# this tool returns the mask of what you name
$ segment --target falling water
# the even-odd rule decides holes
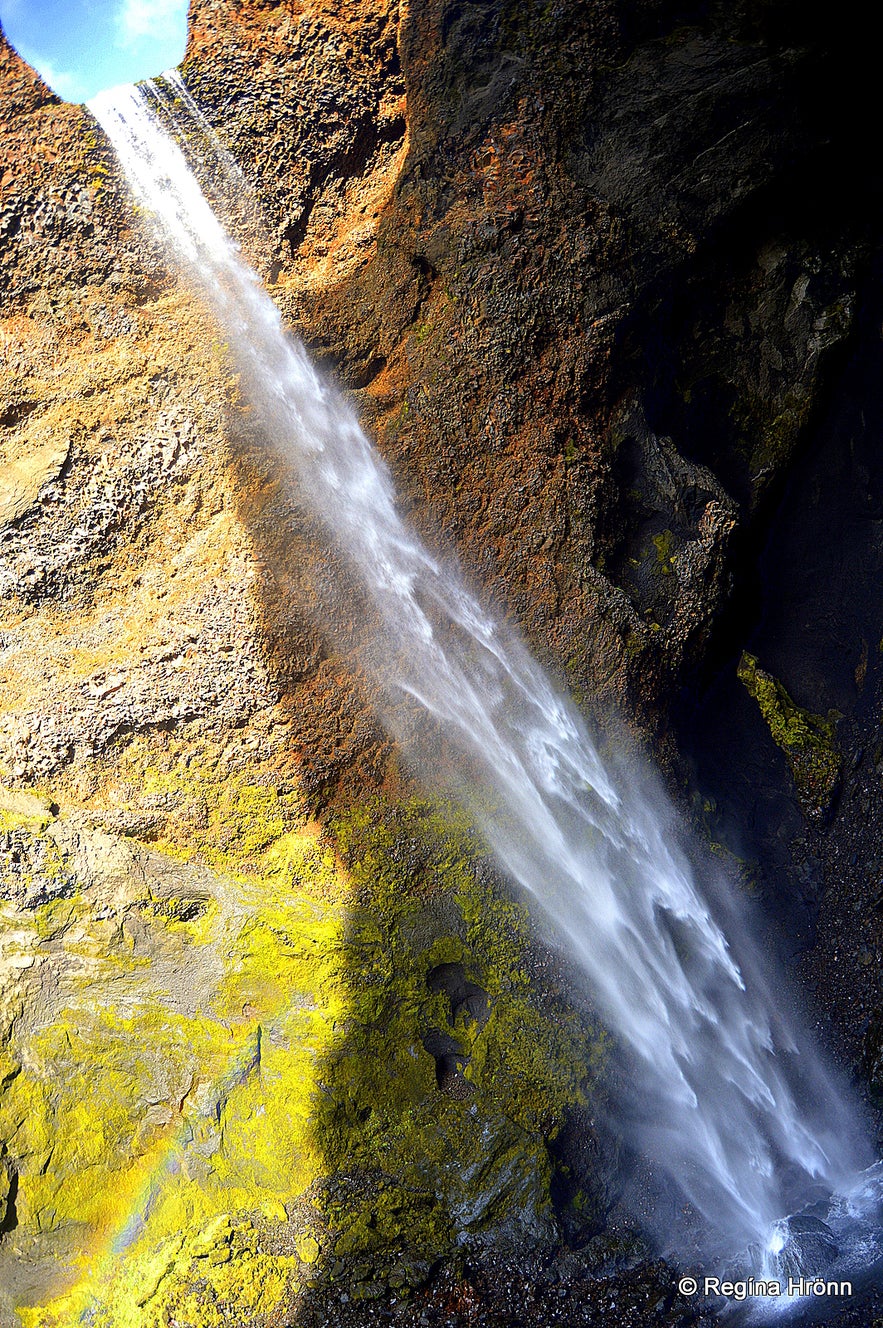
[[[880,1183],[858,1172],[869,1160],[853,1108],[781,1001],[734,900],[705,901],[684,855],[664,795],[648,776],[627,775],[601,756],[579,713],[555,688],[515,634],[487,614],[451,568],[434,557],[398,514],[392,479],[345,399],[312,365],[209,206],[181,151],[157,118],[155,105],[172,101],[161,85],[102,93],[90,107],[112,141],[138,202],[152,212],[177,260],[211,305],[238,360],[244,389],[267,444],[284,458],[300,495],[347,561],[371,610],[375,676],[389,698],[388,714],[394,730],[429,777],[443,778],[432,733],[443,737],[445,777],[456,768],[462,789],[481,790],[472,808],[504,870],[531,895],[584,972],[594,1001],[627,1058],[620,1122],[702,1216],[706,1261],[743,1257],[756,1275],[797,1266],[815,1276],[785,1215],[819,1200],[842,1248],[853,1228],[862,1232],[851,1244],[865,1262],[880,1256],[875,1230]],[[398,697],[424,722],[404,725]]]

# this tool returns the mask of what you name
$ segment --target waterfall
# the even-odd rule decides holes
[[[111,140],[137,201],[152,214],[179,266],[211,307],[236,358],[252,418],[271,449],[283,458],[300,501],[318,518],[370,609],[372,647],[367,665],[388,698],[387,721],[428,779],[456,779],[502,868],[528,895],[583,973],[593,1000],[623,1053],[621,1128],[701,1215],[705,1260],[746,1258],[755,1273],[787,1265],[786,1251],[796,1238],[786,1216],[821,1200],[828,1225],[841,1231],[863,1216],[862,1258],[876,1257],[877,1183],[858,1173],[870,1160],[853,1105],[781,998],[781,977],[769,971],[738,902],[723,890],[706,899],[678,842],[676,819],[658,782],[603,757],[577,709],[559,693],[513,630],[488,615],[452,566],[433,555],[399,515],[391,475],[341,394],[316,370],[210,208],[181,151],[155,112],[174,117],[173,99],[160,83],[103,92],[89,106]]]

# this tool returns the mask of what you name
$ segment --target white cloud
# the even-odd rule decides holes
[[[116,19],[119,34],[118,45],[128,48],[134,46],[144,39],[168,38],[169,26],[180,27],[186,14],[187,0],[124,0]]]
[[[50,61],[39,55],[25,55],[26,59],[55,93],[66,101],[81,102],[87,99],[90,93],[82,79],[76,74],[56,68]]]

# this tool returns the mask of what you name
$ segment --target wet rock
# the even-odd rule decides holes
[[[622,1183],[619,1174],[619,1146],[609,1129],[599,1128],[588,1109],[572,1109],[567,1115],[560,1131],[550,1145],[555,1171],[551,1194],[564,1235],[570,1244],[581,1247],[605,1228],[607,1216],[619,1197]]]
[[[468,1094],[469,1086],[462,1073],[463,1068],[469,1063],[470,1058],[456,1038],[440,1030],[430,1030],[422,1039],[423,1046],[435,1062],[436,1081],[440,1091],[453,1096],[463,1096],[464,1091]]]
[[[706,636],[726,596],[728,548],[738,521],[738,507],[709,470],[691,463],[678,453],[671,439],[656,437],[648,427],[639,403],[630,402],[612,422],[613,472],[617,497],[610,519],[613,534],[604,567],[611,580],[625,591],[641,621],[641,630],[651,629],[665,639],[673,656],[687,652]]]
[[[489,998],[487,992],[477,984],[468,980],[464,967],[460,964],[442,964],[432,968],[427,976],[427,987],[431,993],[444,993],[450,1000],[450,1020],[453,1025],[461,1017],[474,1021],[480,1029],[487,1021],[489,1014]]]
[[[871,1017],[863,1039],[861,1068],[878,1104],[883,1105],[883,1010],[876,1010]]]
[[[825,1222],[810,1215],[796,1215],[789,1218],[787,1223],[788,1237],[787,1242],[779,1257],[785,1275],[789,1277],[814,1277],[823,1273],[837,1258],[838,1248],[834,1235]]]

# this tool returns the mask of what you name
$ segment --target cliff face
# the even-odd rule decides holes
[[[109,147],[85,110],[59,103],[1,39],[0,314],[0,901],[0,1322],[62,1325],[86,1308],[107,1325],[305,1322],[346,1281],[339,1322],[364,1323],[365,1300],[408,1296],[451,1251],[595,1237],[615,1199],[610,1145],[593,1126],[605,1040],[505,891],[458,813],[417,797],[374,715],[369,686],[311,613],[310,571],[322,554],[301,527],[240,399],[227,347],[130,203]],[[349,389],[394,474],[405,507],[431,544],[455,550],[474,585],[518,621],[537,652],[601,721],[614,703],[639,735],[666,734],[669,698],[706,653],[740,563],[788,476],[835,349],[849,337],[872,224],[837,199],[838,120],[810,90],[835,76],[804,15],[780,5],[358,3],[194,0],[183,77],[255,190],[224,211],[288,321]],[[655,1323],[682,1314],[642,1287],[622,1286],[621,1303]],[[463,1285],[444,1304],[467,1315]]]
[[[801,181],[819,170],[818,100],[807,106],[806,87],[832,79],[818,50],[799,47],[801,34],[779,7],[678,11],[592,6],[429,5],[355,12],[344,25],[315,11],[249,10],[220,50],[218,6],[196,6],[185,74],[202,106],[257,187],[271,234],[263,253],[280,307],[351,387],[423,529],[442,544],[452,540],[475,581],[511,610],[570,684],[655,726],[664,689],[701,651],[726,591],[728,548],[779,481],[810,411],[824,355],[849,332],[861,237],[825,219],[796,215]],[[317,63],[316,21],[331,34]],[[660,350],[651,366],[641,362],[649,341]],[[668,326],[672,303],[689,326]],[[678,407],[678,436],[665,437]],[[676,512],[675,488],[689,495]]]
[[[669,16],[594,6],[528,14],[498,6],[359,6],[342,19],[334,6],[194,4],[184,73],[201,106],[256,188],[258,208],[231,218],[289,320],[355,392],[361,413],[393,467],[405,503],[430,540],[455,547],[474,582],[517,617],[546,660],[602,713],[611,700],[653,731],[680,670],[698,659],[729,589],[729,549],[781,480],[815,399],[820,364],[849,333],[864,233],[824,207],[802,216],[802,183],[824,156],[804,89],[826,73],[820,54],[775,33],[778,10]],[[38,310],[62,343],[78,326],[87,355],[172,286],[150,237],[126,213],[113,160],[77,108],[55,104],[9,55],[8,130],[17,159],[38,159],[33,174],[8,173],[4,206],[8,308]],[[265,493],[235,498],[280,587],[286,583],[278,520]],[[307,686],[320,646],[280,637],[278,602],[265,623],[277,667]],[[319,785],[332,784],[355,753],[334,754],[312,722],[303,749]],[[152,388],[174,427],[168,368]],[[75,251],[80,287],[72,312],[69,265]],[[365,715],[361,748],[378,744],[376,728]]]
[[[0,1322],[61,1325],[84,1313],[111,1324],[268,1322],[327,1301],[329,1278],[344,1278],[354,1310],[390,1285],[406,1296],[455,1245],[527,1233],[541,1242],[552,1237],[550,1142],[566,1110],[584,1104],[603,1046],[589,1015],[577,1015],[529,957],[523,912],[495,896],[490,865],[454,811],[420,802],[395,771],[358,677],[329,650],[288,593],[292,538],[276,512],[277,486],[242,411],[225,347],[197,301],[178,282],[126,197],[111,152],[84,110],[59,104],[4,45],[4,133],[14,167],[3,174],[2,462],[3,728],[0,782],[3,923],[0,1124]],[[369,193],[376,213],[390,191],[401,149],[401,109],[393,105]],[[346,163],[340,116],[314,125],[314,153]],[[307,28],[314,80],[325,78],[321,11]],[[363,250],[371,219],[341,245]],[[341,785],[360,792],[328,808],[330,794]],[[372,84],[356,94],[374,108]]]

